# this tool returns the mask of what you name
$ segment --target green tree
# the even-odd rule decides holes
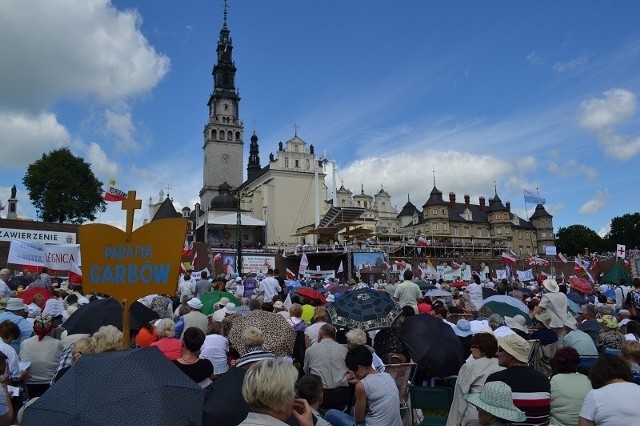
[[[640,213],[637,212],[632,214],[630,213],[612,219],[609,232],[606,238],[610,250],[615,251],[617,244],[624,244],[628,248],[633,248],[640,247]]]
[[[575,256],[575,255],[584,253],[584,248],[587,248],[591,251],[601,251],[604,247],[604,240],[594,231],[583,225],[578,224],[565,227],[560,227],[556,234],[556,244],[558,251],[566,255]]]
[[[102,183],[98,180],[90,169],[90,165],[81,158],[74,156],[68,148],[61,148],[42,155],[40,159],[29,165],[22,182],[29,192],[29,196],[33,204],[39,211],[43,221],[63,223],[67,222],[79,224],[87,220],[91,221],[96,219],[96,213],[106,211],[106,204],[102,197]]]

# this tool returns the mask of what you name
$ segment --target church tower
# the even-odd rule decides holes
[[[212,71],[214,89],[208,101],[209,118],[204,130],[203,161],[203,186],[199,194],[203,208],[208,211],[212,199],[218,194],[220,185],[225,181],[234,189],[240,186],[243,182],[243,124],[239,117],[239,107],[240,97],[235,85],[235,77],[236,69],[232,57],[233,45],[227,25],[227,6],[225,0],[223,25],[220,31],[217,46],[217,62]]]
[[[247,177],[248,181],[251,181],[259,174],[261,170],[259,153],[258,138],[254,130],[254,132],[250,139],[250,145],[249,158],[247,168]]]

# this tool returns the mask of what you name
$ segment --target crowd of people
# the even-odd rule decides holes
[[[578,293],[559,278],[526,283],[516,281],[482,282],[477,275],[461,289],[441,280],[429,282],[430,288],[441,291],[435,298],[417,284],[410,269],[403,272],[402,280],[370,286],[352,279],[342,285],[333,281],[313,283],[312,287],[325,296],[326,304],[319,299],[300,297],[275,270],[270,270],[261,281],[254,276],[203,276],[194,281],[187,273],[179,283],[176,295],[151,295],[139,300],[158,317],[131,333],[132,347],[155,348],[206,393],[207,410],[203,415],[203,424],[230,425],[402,425],[406,418],[395,378],[385,371],[385,365],[412,361],[402,339],[401,323],[413,315],[429,315],[449,326],[464,348],[465,359],[451,385],[453,397],[446,425],[545,425],[599,425],[633,423],[640,410],[634,403],[640,392],[640,278],[635,278],[632,288],[595,287],[593,294]],[[37,274],[12,278],[10,270],[0,270],[0,292],[8,288],[0,302],[0,359],[4,356],[6,367],[0,375],[0,425],[16,424],[37,398],[46,396],[81,357],[99,353],[123,350],[123,332],[107,324],[91,334],[68,334],[64,324],[80,306],[101,299],[101,295],[85,295],[81,287]],[[344,329],[333,325],[326,307],[346,292],[368,287],[389,294],[403,311],[393,326],[378,330]],[[509,297],[528,308],[517,315],[501,315],[483,304],[489,293]],[[36,298],[27,305],[19,295],[31,288],[44,288],[52,294],[48,299]],[[414,385],[430,385],[434,378],[419,369]],[[225,293],[210,307],[203,303],[213,291]],[[20,397],[11,397],[11,385],[21,389]]]

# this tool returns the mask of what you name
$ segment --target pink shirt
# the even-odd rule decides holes
[[[176,360],[182,356],[182,340],[180,339],[170,337],[166,337],[154,342],[150,345],[151,347],[156,346],[170,361]]]

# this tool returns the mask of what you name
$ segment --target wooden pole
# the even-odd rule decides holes
[[[129,308],[128,299],[123,299],[121,302],[123,308],[122,313],[123,311],[123,322],[122,320],[123,328],[123,349],[127,350],[130,346],[130,321]]]

